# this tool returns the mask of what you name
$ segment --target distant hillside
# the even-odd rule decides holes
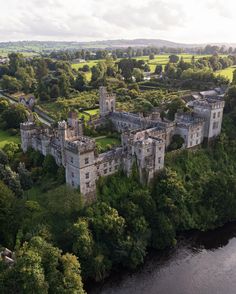
[[[178,43],[165,40],[157,39],[136,39],[130,40],[120,39],[118,40],[109,40],[99,41],[83,42],[79,42],[55,41],[29,41],[7,42],[0,42],[0,55],[4,52],[18,51],[23,52],[35,53],[50,52],[56,50],[61,50],[86,49],[102,49],[109,48],[111,49],[125,47],[142,47],[153,46],[157,47],[180,48],[190,48],[205,47],[207,44],[190,44]],[[236,44],[227,44],[219,43],[214,45],[220,46],[224,45],[227,47],[231,46],[236,48]]]

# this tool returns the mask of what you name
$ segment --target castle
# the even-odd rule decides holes
[[[96,182],[100,176],[107,176],[115,173],[121,168],[128,176],[131,172],[134,161],[138,168],[141,183],[147,183],[151,181],[156,173],[164,168],[164,159],[166,150],[170,144],[174,135],[180,135],[184,141],[182,148],[192,148],[212,139],[220,134],[222,122],[224,105],[223,97],[219,95],[206,95],[198,99],[189,102],[188,105],[193,111],[187,113],[183,112],[177,112],[174,121],[161,120],[159,111],[156,109],[149,115],[145,117],[140,114],[116,111],[116,96],[108,93],[105,87],[100,87],[99,92],[100,123],[110,120],[113,124],[117,131],[121,133],[121,146],[97,155],[95,140],[89,137],[83,135],[83,121],[78,120],[78,114],[73,112],[69,113],[68,122],[64,121],[58,122],[58,128],[38,127],[32,120],[21,124],[21,146],[25,153],[30,147],[41,152],[44,155],[51,154],[55,159],[57,164],[65,166],[66,179],[66,183],[71,186],[79,189],[86,200],[93,200],[96,196]]]

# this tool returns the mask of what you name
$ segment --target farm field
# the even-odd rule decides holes
[[[0,148],[2,148],[8,143],[13,142],[18,144],[19,142],[20,144],[20,140],[19,136],[12,136],[6,131],[0,130]]]
[[[23,54],[24,57],[30,57],[39,55],[39,53],[35,52],[20,51],[16,51],[12,50],[13,51],[9,50],[0,50],[0,56],[3,57],[7,57],[8,55],[9,54],[13,52],[15,52]]]
[[[233,67],[228,67],[228,68],[217,71],[216,73],[226,77],[227,78],[231,81],[233,80],[233,73],[235,69],[236,71],[236,66],[231,66]]]
[[[132,57],[135,59],[138,60],[145,60],[149,64],[151,72],[154,72],[157,64],[163,66],[167,64],[169,60],[169,55],[171,54],[163,54],[159,55],[155,55],[155,58],[151,60],[149,60],[149,56]],[[82,63],[72,63],[72,68],[76,69],[77,70],[81,68],[85,65],[88,65],[90,68],[96,65],[96,64],[106,60],[92,60]],[[192,54],[176,54],[180,57],[179,58],[183,57],[184,61],[189,62],[191,62]],[[208,57],[212,55],[196,55],[195,53],[195,60],[198,60],[199,58]],[[91,78],[91,72],[87,72],[86,75],[87,79],[90,80]],[[228,56],[226,55],[220,55],[223,56]],[[119,61],[119,59],[116,60]]]

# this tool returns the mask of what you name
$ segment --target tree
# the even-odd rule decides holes
[[[37,79],[40,80],[44,77],[48,75],[48,71],[47,64],[44,58],[42,58],[38,60],[37,61],[36,71]]]
[[[20,163],[18,168],[18,172],[21,185],[21,186],[23,190],[27,190],[31,188],[33,184],[31,176],[31,174],[25,167],[24,163]]]
[[[20,123],[24,122],[27,120],[27,116],[28,112],[27,111],[23,105],[18,104],[16,105],[11,105],[10,107],[3,111],[2,116],[1,114],[1,119],[6,123],[6,127],[9,128],[18,128],[20,127]]]
[[[60,90],[57,84],[54,84],[51,89],[50,95],[52,99],[53,97],[54,99],[59,97],[60,95]]]
[[[17,197],[21,197],[23,192],[21,186],[19,178],[19,175],[13,171],[11,169],[9,166],[5,166],[1,164],[0,165],[0,179],[14,192]]]
[[[0,243],[3,244],[13,244],[14,235],[16,226],[14,226],[15,224],[14,217],[16,200],[12,191],[1,181],[0,182],[0,224],[1,222],[0,231]]]
[[[11,74],[14,75],[15,75],[15,74],[19,67],[21,67],[25,66],[25,63],[23,54],[17,53],[13,53],[15,52],[8,54],[9,60],[9,69]]]
[[[56,247],[53,246],[38,236],[31,238],[29,242],[25,242],[17,253],[17,261],[14,266],[5,271],[1,278],[2,284],[2,288],[8,291],[2,293],[22,293],[23,288],[24,293],[28,294],[32,293],[32,289],[34,294],[61,293],[73,293],[84,294],[83,286],[80,274],[80,265],[75,256],[68,254],[62,255],[60,250]]]
[[[162,72],[162,65],[156,65],[155,71],[155,75],[156,74],[160,75]]]
[[[176,98],[171,101],[171,103],[168,103],[166,107],[168,112],[167,115],[168,119],[173,120],[174,120],[175,114],[178,110],[184,110],[186,109],[186,105],[185,104],[181,98],[176,97]]]
[[[76,90],[83,91],[85,90],[87,86],[87,82],[86,77],[84,73],[78,72],[78,74],[76,78],[74,86]]]
[[[3,148],[3,150],[7,156],[10,161],[13,160],[13,159],[15,155],[19,150],[19,145],[13,142],[8,142],[10,143],[5,144]]]
[[[15,74],[16,78],[20,81],[22,86],[22,90],[26,93],[30,93],[30,92],[34,91],[35,87],[36,80],[35,79],[35,74],[33,68],[30,66],[22,68],[24,67],[22,67],[18,68]]]
[[[149,56],[150,61],[151,60],[155,59],[155,57],[154,53],[151,53]]]
[[[66,254],[62,256],[60,262],[61,260],[63,271],[63,292],[61,293],[70,294],[85,294],[85,292],[83,289],[83,285],[81,277],[80,264],[78,260],[74,255],[67,253]]]
[[[169,56],[169,62],[172,63],[177,63],[179,61],[179,57],[176,55],[173,54]]]
[[[5,165],[7,165],[9,162],[7,154],[1,149],[0,150],[0,164]]]
[[[83,275],[85,277],[89,277],[92,273],[92,262],[94,250],[94,242],[93,238],[92,233],[88,227],[88,220],[84,218],[79,218],[77,222],[75,223],[74,223],[72,232],[73,236],[73,251],[78,257],[81,263]]]
[[[142,71],[138,68],[134,68],[133,71],[133,77],[134,77],[136,82],[139,82],[143,80],[143,75]]]
[[[60,92],[61,96],[66,97],[68,97],[69,96],[70,82],[68,75],[67,76],[65,72],[62,72],[60,75],[59,80],[59,84]]]
[[[43,162],[43,170],[45,174],[57,175],[56,174],[56,172],[58,168],[58,166],[55,161],[54,157],[51,155],[46,155]]]
[[[5,99],[0,99],[0,114],[9,107],[9,102]]]
[[[17,92],[22,89],[22,85],[20,81],[19,81],[14,77],[9,76],[7,75],[3,75],[1,83],[2,88],[5,90],[9,91],[11,93]]]
[[[88,64],[85,64],[81,69],[81,71],[85,72],[89,72],[90,70],[90,68]]]
[[[168,148],[170,151],[173,150],[179,149],[183,146],[184,142],[184,140],[180,135],[176,134],[174,135],[173,136],[171,142]]]
[[[236,70],[234,70],[233,73],[233,78],[232,83],[236,85]]]

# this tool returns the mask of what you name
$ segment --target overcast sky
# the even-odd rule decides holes
[[[156,38],[169,40],[178,42],[193,43],[218,42],[236,42],[236,19],[235,15],[236,9],[236,0],[0,0],[0,41],[27,40],[66,40],[85,41],[111,39]]]

